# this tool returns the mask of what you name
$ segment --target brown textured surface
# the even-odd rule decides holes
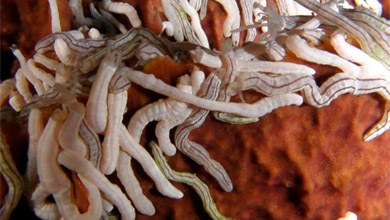
[[[234,190],[230,193],[223,192],[215,180],[200,167],[179,152],[173,157],[168,158],[171,166],[176,170],[193,172],[208,185],[220,211],[227,216],[239,219],[335,219],[344,215],[346,211],[353,211],[362,219],[390,219],[390,131],[370,142],[362,142],[362,134],[381,117],[384,101],[377,95],[365,95],[361,96],[343,95],[337,99],[329,106],[318,109],[306,105],[281,108],[261,118],[258,123],[246,125],[231,125],[218,122],[210,116],[202,127],[192,132],[190,138],[205,147],[213,158],[224,166],[233,182]],[[28,57],[32,55],[35,42],[50,32],[49,16],[46,1],[24,1],[1,0],[2,78],[4,73],[3,68],[9,45],[15,42]],[[156,207],[156,214],[151,217],[138,214],[136,219],[208,219],[207,215],[203,210],[199,199],[193,190],[182,184],[175,184],[184,194],[184,198],[179,200],[170,199],[160,195],[149,178],[145,175],[137,162],[132,164],[146,194]],[[221,13],[224,14],[220,6],[211,0],[208,12],[214,12],[205,18],[203,25],[208,27],[206,31],[216,48],[224,41],[222,34],[215,31],[222,28]],[[137,86],[132,86],[129,92],[130,113],[146,103],[160,97]],[[146,146],[146,141],[154,138],[154,129],[153,124],[146,128],[142,143]],[[161,71],[156,77],[172,82],[178,75],[173,76]],[[332,69],[321,69],[323,75],[332,74]],[[247,100],[257,97],[250,92],[244,95]],[[69,7],[63,7],[66,13],[70,16]],[[62,19],[69,25],[70,19]],[[140,6],[142,10],[148,7]],[[26,154],[24,149],[20,154]]]
[[[279,109],[261,118],[259,122],[246,125],[231,125],[222,123],[209,116],[204,125],[190,134],[190,139],[199,143],[207,149],[212,158],[220,162],[226,169],[233,181],[234,189],[231,193],[223,192],[216,182],[200,167],[181,154],[169,158],[169,162],[174,169],[185,171],[191,170],[208,184],[221,212],[230,217],[241,219],[335,219],[342,216],[348,211],[353,211],[362,219],[383,219],[390,218],[389,164],[390,158],[390,136],[388,132],[384,135],[370,142],[362,142],[362,135],[382,114],[381,110],[384,103],[378,95],[360,96],[344,95],[332,102],[331,106],[318,109],[305,105],[297,107],[293,106]],[[206,216],[198,217],[200,204],[191,189],[185,186],[185,195],[183,199],[173,202],[172,212],[176,219],[182,219],[184,215],[194,216],[194,219],[202,219]],[[157,195],[151,183],[145,190],[150,193],[149,198],[156,199],[166,206],[173,199],[165,199]],[[153,202],[157,208],[157,213],[151,219],[160,219],[167,214],[165,209],[160,209],[159,202]],[[254,98],[252,94],[246,94],[246,99]],[[146,145],[146,140],[154,137],[149,135],[142,144]],[[137,216],[141,219],[150,219],[143,216]]]

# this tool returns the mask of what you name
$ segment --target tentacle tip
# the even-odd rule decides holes
[[[176,153],[176,149],[174,145],[172,143],[169,148],[168,146],[166,149],[163,149],[164,154],[168,156],[174,156]]]
[[[149,200],[148,202],[142,205],[142,207],[136,209],[139,211],[139,212],[145,215],[149,216],[153,216],[155,213],[155,207],[153,205]]]
[[[291,105],[297,105],[299,106],[303,104],[304,100],[302,96],[298,94],[294,93],[290,93],[292,94],[286,94],[286,97],[289,97],[291,102]]]
[[[18,49],[18,46],[16,44],[12,44],[10,47],[10,50],[13,52]]]
[[[380,135],[377,135],[373,132],[368,132],[364,134],[363,139],[365,142],[371,141],[372,140],[378,136]]]
[[[176,199],[181,199],[184,195],[182,192],[177,189],[169,194],[171,194],[171,196],[169,197]]]
[[[239,83],[234,81],[234,82],[229,83],[227,87],[227,95],[232,96],[233,96],[237,95],[240,90],[240,88]]]
[[[233,190],[234,189],[232,183],[231,185],[223,187],[224,191],[227,192],[232,192]]]
[[[378,137],[388,130],[390,126],[388,125],[388,121],[386,124],[382,125],[377,124],[363,135],[363,140],[367,142],[372,140]]]

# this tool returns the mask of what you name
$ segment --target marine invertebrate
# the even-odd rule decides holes
[[[140,135],[150,120],[161,120],[155,129],[159,141],[168,155],[174,155],[175,148],[170,139],[170,129],[177,126],[176,146],[208,170],[226,191],[231,191],[230,178],[224,168],[208,156],[208,152],[203,147],[188,139],[189,133],[181,128],[187,123],[192,127],[200,127],[211,110],[218,119],[222,113],[229,123],[252,122],[278,108],[290,105],[301,105],[304,100],[319,107],[328,104],[338,96],[347,92],[358,94],[378,92],[388,101],[389,79],[386,63],[374,61],[376,51],[368,50],[368,55],[361,49],[354,47],[356,53],[352,54],[343,49],[353,47],[343,39],[357,37],[366,27],[358,33],[346,30],[346,36],[339,29],[330,36],[319,31],[316,26],[305,25],[307,29],[320,34],[313,37],[318,42],[325,41],[330,37],[330,42],[336,51],[326,51],[307,44],[301,27],[294,25],[287,30],[276,28],[271,23],[267,26],[273,34],[272,39],[278,42],[279,47],[301,58],[300,63],[289,61],[277,61],[267,53],[270,41],[251,43],[239,48],[227,46],[225,51],[214,52],[194,43],[206,45],[207,41],[201,40],[202,31],[196,13],[199,4],[177,1],[173,7],[178,11],[185,38],[192,43],[176,43],[159,36],[144,28],[133,28],[122,34],[114,35],[96,32],[97,29],[87,28],[59,33],[58,22],[53,22],[53,33],[36,45],[37,55],[26,61],[18,49],[13,49],[22,66],[13,87],[11,79],[0,88],[11,88],[8,101],[14,109],[30,116],[29,126],[39,125],[38,131],[30,131],[29,179],[28,186],[35,196],[37,214],[44,218],[61,216],[71,218],[78,215],[104,217],[111,210],[103,205],[106,199],[116,206],[124,219],[132,219],[136,215],[130,204],[129,197],[141,213],[152,215],[156,211],[150,201],[144,196],[135,176],[129,166],[132,156],[137,160],[162,194],[174,198],[180,198],[183,194],[169,182],[150,155],[140,144]],[[134,84],[169,97],[136,112],[131,120],[131,132],[123,125],[125,106],[133,98],[126,95],[129,87]],[[199,71],[191,77],[186,76],[175,86],[145,70],[148,64],[162,56],[184,68],[185,73],[201,68],[208,77],[204,80]],[[237,45],[240,32],[229,33],[237,27],[238,9],[234,1],[219,1],[230,14],[224,24],[225,36],[233,35],[233,44]],[[71,185],[78,179],[89,193],[87,211],[80,213],[76,204],[72,203]],[[314,77],[317,73],[314,67],[306,67],[307,62],[337,67],[343,72],[331,76],[319,87]],[[383,120],[364,136],[369,140],[388,130],[388,108],[387,104]],[[242,103],[231,101],[234,94],[256,86],[262,94],[248,101],[242,94]],[[125,188],[127,196],[106,177],[115,171]],[[370,35],[375,41],[374,46],[386,46],[381,39],[389,36],[384,32],[375,37]],[[53,194],[56,203],[46,204],[38,196],[41,192],[44,198]],[[123,12],[130,7],[126,4],[112,4],[116,12]],[[166,25],[167,35],[179,33],[180,27]],[[79,129],[69,133],[66,121],[71,121]],[[191,25],[187,16],[177,9],[178,3],[187,9],[186,13],[191,16]],[[119,29],[120,25],[106,17],[105,22]],[[321,53],[324,59],[304,55],[309,53]],[[208,82],[211,77],[222,84],[211,86]],[[75,144],[69,147],[65,140],[70,135]],[[105,1],[106,6],[99,8],[100,13],[109,8],[110,1]],[[269,87],[256,84],[255,79],[262,79]],[[388,51],[382,49],[380,61],[388,55]],[[64,171],[73,173],[72,182]],[[103,22],[95,14],[94,23]],[[336,23],[336,28],[342,29],[346,25]],[[43,116],[50,118],[44,127]],[[74,6],[74,14],[81,14],[78,9]],[[288,53],[279,53],[282,60]],[[43,147],[34,150],[34,143]],[[210,96],[202,94],[205,87]],[[136,16],[129,16],[130,24]],[[45,168],[45,161],[53,165]],[[57,14],[54,5],[51,14]],[[324,9],[328,16],[334,14]],[[30,88],[26,82],[30,82],[34,89]],[[57,185],[50,182],[61,180]],[[132,126],[140,121],[141,126]],[[173,22],[167,15],[168,22]],[[374,29],[382,28],[374,25]],[[260,49],[255,51],[249,47]],[[48,148],[52,144],[57,147]],[[59,163],[68,168],[60,167]],[[164,113],[164,108],[170,109]],[[368,49],[373,45],[367,44]]]
[[[0,140],[0,148],[1,152],[0,157],[0,171],[8,186],[8,191],[6,196],[5,201],[0,210],[0,217],[5,218],[3,219],[8,219],[11,214],[12,210],[17,206],[19,200],[22,195],[23,191],[23,182],[22,177],[16,167],[14,162],[13,162],[9,147],[5,140],[5,137],[1,133]]]
[[[209,214],[212,219],[231,219],[222,215],[218,210],[210,194],[210,192],[206,184],[201,181],[196,175],[191,174],[182,172],[178,172],[171,169],[166,161],[163,156],[161,150],[154,141],[149,144],[152,148],[152,152],[160,167],[163,171],[166,176],[171,180],[184,183],[190,185],[194,188],[201,198],[204,207]]]

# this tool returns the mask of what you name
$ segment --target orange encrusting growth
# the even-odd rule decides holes
[[[73,171],[72,172],[73,188],[73,193],[75,201],[76,204],[81,214],[87,212],[88,210],[89,205],[88,198],[88,191],[81,181],[77,174]]]
[[[143,69],[143,72],[154,75],[158,78],[167,83],[173,85],[175,85],[176,82],[173,80],[177,77],[181,76],[185,74],[190,74],[192,70],[193,65],[191,63],[187,62],[176,62],[167,56],[162,56],[164,57],[158,57],[152,60],[145,65]]]
[[[379,95],[371,95],[355,96],[348,94],[340,97],[326,107],[317,108],[306,105],[281,108],[263,117],[256,123],[241,125],[233,125],[222,123],[209,116],[204,125],[191,133],[190,139],[204,146],[212,158],[220,162],[226,169],[233,182],[234,190],[230,193],[223,192],[215,181],[203,169],[179,153],[168,160],[175,170],[196,170],[197,175],[210,186],[212,194],[221,213],[239,219],[336,219],[342,216],[348,211],[354,211],[361,219],[382,218],[390,218],[390,191],[387,187],[390,183],[388,161],[390,161],[390,150],[388,146],[390,137],[388,133],[370,142],[363,142],[361,135],[381,117],[384,102]],[[173,215],[175,220],[187,216],[198,216],[203,219],[203,213],[196,209],[200,204],[191,190],[186,190],[184,198],[179,201],[170,201],[155,197],[150,191],[145,193],[157,207],[168,202],[172,202],[174,209],[162,210],[157,208],[157,213],[151,220]],[[337,72],[336,68],[305,63],[317,70],[318,81],[322,81]],[[163,69],[160,65],[148,65],[147,72],[156,73]],[[260,97],[255,93],[245,92],[245,100],[255,100]],[[288,52],[285,61],[303,63]],[[159,72],[156,77],[169,81]],[[150,62],[157,64],[162,58]],[[323,47],[329,47],[329,43],[325,42]],[[137,216],[141,219],[147,219],[142,216]],[[170,61],[166,61],[170,67]]]
[[[161,4],[159,0],[146,0],[140,2],[141,15],[142,15],[144,23],[146,23],[143,25],[150,27],[150,31],[151,29],[156,35],[161,34],[162,26],[162,17],[160,7],[161,9]]]

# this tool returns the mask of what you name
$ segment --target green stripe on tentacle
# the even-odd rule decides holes
[[[23,179],[16,167],[11,154],[9,147],[1,130],[0,131],[0,172],[6,182],[8,187],[7,194],[5,198],[5,201],[0,210],[0,219],[9,219],[10,216],[13,210],[17,205],[23,193]]]
[[[157,144],[153,140],[148,144],[152,149],[153,155],[157,164],[166,177],[170,180],[186,184],[191,186],[196,192],[200,197],[204,208],[211,218],[217,220],[228,220],[233,219],[226,217],[219,212],[215,203],[212,197],[209,189],[207,185],[200,180],[196,175],[185,172],[179,172],[172,170],[163,155],[162,151]]]

